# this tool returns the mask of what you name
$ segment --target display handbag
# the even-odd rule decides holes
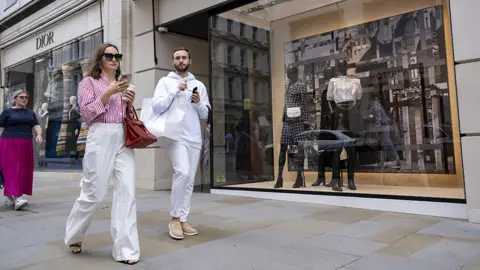
[[[145,148],[150,145],[157,142],[157,138],[152,134],[148,130],[145,126],[143,122],[139,120],[135,108],[131,106],[133,113],[128,113],[130,106],[128,106],[126,116],[124,120],[125,142],[125,146],[132,149],[139,148]]]
[[[299,107],[294,107],[290,108],[287,108],[287,116],[290,118],[296,118],[301,116],[301,108]]]

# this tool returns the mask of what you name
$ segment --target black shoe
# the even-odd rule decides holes
[[[304,180],[302,176],[297,176],[297,178],[293,186],[291,187],[295,188],[299,188],[303,186],[304,186]]]
[[[336,179],[338,180],[333,180],[327,185],[325,186],[330,187],[332,187],[332,190],[335,191],[343,191],[340,185],[340,179]]]
[[[326,183],[326,179],[324,178],[317,178],[316,182],[313,183],[312,186],[317,186],[324,185],[324,187]]]
[[[335,191],[339,191],[339,192],[343,191],[341,187],[332,187],[332,190]]]
[[[280,175],[277,179],[276,184],[275,182],[274,188],[282,188],[283,186],[283,177],[281,176]]]
[[[348,182],[348,189],[352,190],[356,190],[356,188],[355,184],[354,179],[349,179]]]

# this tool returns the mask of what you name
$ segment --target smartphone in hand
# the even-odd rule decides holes
[[[122,98],[125,102],[127,99],[126,95],[129,90],[130,89],[127,89],[131,87],[130,83],[132,75],[130,74],[122,74],[119,79],[119,82],[123,83],[125,86],[126,87],[122,94]]]
[[[198,93],[198,87],[195,87],[192,92],[193,93]],[[195,103],[194,102],[192,97],[191,103]]]
[[[119,81],[124,82],[126,82],[128,84],[130,83],[132,75],[130,74],[122,74],[119,79]]]

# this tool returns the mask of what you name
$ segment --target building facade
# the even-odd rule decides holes
[[[14,89],[25,88],[33,98],[29,105],[39,115],[46,130],[47,142],[43,148],[36,150],[37,177],[79,177],[86,127],[82,122],[75,103],[76,87],[89,65],[93,48],[105,41],[117,44],[124,55],[122,71],[133,74],[132,81],[138,90],[135,108],[141,112],[143,98],[151,97],[158,80],[172,70],[171,50],[180,46],[189,47],[193,60],[191,72],[208,87],[213,116],[202,127],[211,127],[210,141],[204,165],[200,166],[195,185],[199,191],[266,198],[461,218],[480,223],[476,162],[479,158],[476,149],[480,144],[475,117],[477,111],[474,73],[478,68],[480,39],[468,34],[475,31],[476,12],[480,6],[476,0],[406,0],[400,6],[396,0],[294,0],[286,1],[190,0],[73,1],[44,1],[11,1],[4,9],[0,39],[3,98],[2,105],[8,107]],[[146,149],[136,150],[138,187],[165,191],[171,187],[172,168],[165,151],[156,145]]]

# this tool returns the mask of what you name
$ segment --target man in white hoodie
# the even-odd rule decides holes
[[[155,113],[162,114],[168,110],[174,99],[178,98],[183,100],[187,99],[189,102],[184,102],[182,106],[184,111],[181,130],[177,138],[173,138],[168,145],[167,150],[173,166],[174,171],[172,184],[171,201],[171,209],[170,214],[172,218],[169,224],[169,229],[171,237],[175,239],[183,239],[184,235],[198,235],[197,230],[187,223],[187,217],[190,211],[190,206],[194,183],[194,180],[200,156],[202,144],[202,137],[200,119],[207,119],[211,107],[205,85],[201,82],[195,79],[194,75],[188,72],[191,62],[191,57],[189,51],[185,48],[179,48],[173,51],[173,65],[176,71],[170,73],[159,81],[156,87],[152,103],[152,108]]]

